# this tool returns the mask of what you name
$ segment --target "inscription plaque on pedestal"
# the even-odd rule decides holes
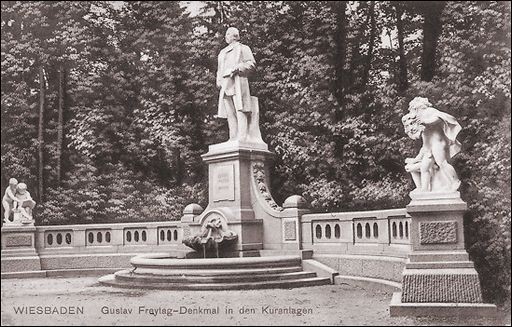
[[[6,236],[5,247],[11,248],[14,247],[29,247],[33,246],[32,235],[22,234],[19,234],[15,235],[10,235]]]
[[[225,201],[223,200],[231,201],[235,201],[234,169],[234,164],[229,164],[227,165],[220,165],[215,167],[213,171],[213,192],[212,197],[213,201]]]
[[[295,221],[291,220],[289,221],[284,221],[284,241],[295,241],[297,240],[296,223]]]

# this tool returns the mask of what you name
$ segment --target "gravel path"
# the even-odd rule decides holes
[[[220,291],[177,291],[127,290],[100,286],[95,277],[77,278],[11,279],[1,280],[1,308],[2,326],[17,325],[208,325],[445,325],[497,325],[510,324],[510,317],[497,320],[472,319],[390,318],[388,306],[392,295],[383,291],[367,290],[344,285],[336,285],[280,290]],[[33,310],[33,312],[16,313],[15,309]],[[62,310],[76,310],[74,314],[64,314]],[[49,310],[49,313],[38,314],[38,310]]]

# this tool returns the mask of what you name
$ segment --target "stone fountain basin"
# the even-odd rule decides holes
[[[169,290],[219,290],[242,289],[287,288],[322,285],[330,284],[331,280],[327,277],[318,277],[315,272],[303,270],[300,256],[289,255],[285,256],[255,257],[207,258],[186,258],[182,255],[175,255],[168,253],[154,253],[139,255],[131,259],[132,269],[119,271],[111,275],[101,277],[99,281],[102,285],[125,288],[162,289]]]
[[[183,256],[174,256],[168,253],[154,253],[135,256],[130,261],[131,265],[137,269],[198,269],[230,269],[228,268],[238,269],[246,267],[279,267],[294,264],[301,265],[301,258],[298,256],[283,256],[261,257],[243,257],[221,258],[186,258]]]

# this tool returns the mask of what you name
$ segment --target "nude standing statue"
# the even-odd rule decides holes
[[[412,192],[456,192],[461,184],[454,168],[448,161],[459,152],[461,148],[461,144],[456,138],[461,129],[460,125],[453,116],[433,108],[427,98],[420,97],[416,97],[409,104],[409,112],[403,116],[402,121],[406,132],[411,139],[422,139],[423,145],[418,154],[415,158],[407,158],[405,168],[407,172],[410,172],[417,188]]]
[[[229,130],[229,141],[236,141],[234,140],[250,142],[262,143],[261,134],[259,128],[259,114],[258,99],[250,95],[248,76],[254,71],[256,63],[251,49],[246,45],[239,42],[240,37],[238,29],[231,27],[226,30],[225,39],[228,44],[218,55],[218,67],[216,80],[217,86],[220,89],[217,118],[227,118]]]

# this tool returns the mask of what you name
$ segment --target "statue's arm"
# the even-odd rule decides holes
[[[406,158],[405,161],[408,164],[412,164],[417,163],[421,161],[426,151],[424,147],[422,147],[419,152],[417,156],[413,158]]]
[[[9,198],[13,201],[20,202],[20,201],[14,194],[10,188],[11,187],[7,188],[6,193]]]
[[[218,89],[219,87],[219,90],[222,86],[222,80],[223,78],[221,70],[221,57],[219,54],[218,59],[218,64],[217,68],[216,83]]]
[[[252,72],[255,68],[256,63],[252,52],[250,48],[246,46],[243,46],[241,50],[242,51],[241,56],[241,61],[236,67],[236,69],[241,76],[246,76]]]
[[[435,124],[441,121],[441,120],[438,114],[438,110],[433,108],[429,108],[422,110],[419,114],[420,122],[425,125],[428,125]]]

